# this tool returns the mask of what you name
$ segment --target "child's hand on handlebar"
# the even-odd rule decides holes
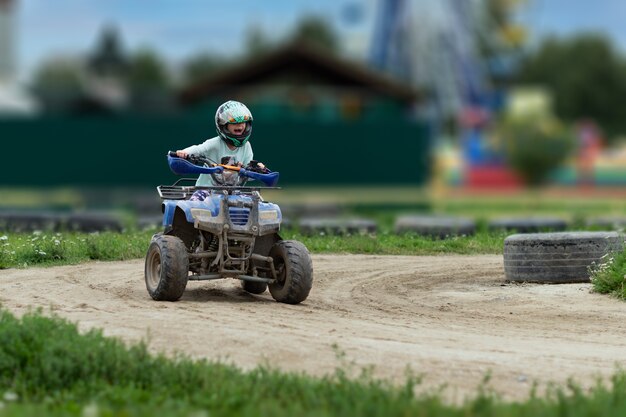
[[[188,154],[187,152],[181,150],[177,150],[176,153],[177,156],[181,158],[187,158]]]

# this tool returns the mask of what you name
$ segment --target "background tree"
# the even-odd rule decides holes
[[[265,33],[260,26],[254,26],[250,27],[246,34],[245,48],[247,56],[254,56],[263,54],[269,51],[273,47],[273,43],[268,37]]]
[[[550,115],[540,114],[534,116],[516,117],[505,117],[496,128],[508,165],[519,175],[527,186],[536,187],[543,185],[549,177],[550,173],[560,166],[570,157],[576,146],[576,139],[572,132],[556,118]]]
[[[172,82],[165,61],[153,50],[146,48],[139,50],[131,56],[130,60],[128,78],[128,83],[131,95],[131,101],[135,109],[142,110],[162,110],[170,107],[172,103],[171,92]]]
[[[104,77],[121,79],[125,77],[128,69],[128,65],[127,58],[118,29],[112,25],[107,25],[101,31],[92,52],[87,57],[87,70],[92,74],[99,77]]]
[[[304,40],[334,53],[339,51],[339,38],[335,30],[327,20],[319,16],[309,15],[300,20],[294,29],[287,37],[286,42]],[[216,72],[233,64],[233,58],[207,51],[192,56],[182,65],[181,76],[183,85],[191,85],[211,77]],[[260,26],[251,26],[246,34],[243,56],[241,58],[245,59],[268,53],[280,43],[270,38]]]
[[[337,53],[339,50],[339,41],[338,36],[334,28],[327,20],[322,17],[314,15],[307,15],[297,25],[292,35],[293,40],[304,40],[327,50],[333,53]]]
[[[574,37],[565,39],[551,38],[544,40],[537,49],[529,54],[524,61],[519,73],[518,81],[525,84],[540,84],[549,88],[553,94],[556,115],[571,123],[582,118],[590,118],[596,120],[603,129],[610,135],[626,132],[626,108],[623,104],[623,99],[626,95],[626,63],[607,38],[594,34],[582,34]]]
[[[207,78],[227,65],[229,61],[225,58],[217,54],[206,51],[195,54],[187,59],[182,66],[182,79],[181,81],[183,85],[191,85],[199,82]]]
[[[157,52],[151,49],[144,48],[134,53],[130,60],[129,83],[133,89],[166,90],[172,85],[165,61],[161,59]]]
[[[37,97],[46,111],[51,112],[62,112],[67,111],[77,103],[81,99],[83,92],[82,82],[83,76],[82,64],[80,60],[71,58],[59,58],[57,57],[43,62],[38,68],[33,76],[32,85],[33,92]]]

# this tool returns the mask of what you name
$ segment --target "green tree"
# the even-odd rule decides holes
[[[139,110],[159,110],[170,107],[171,103],[171,90],[172,82],[166,64],[155,51],[147,48],[143,48],[134,53],[130,60],[128,79],[128,84],[130,89],[132,102],[134,107]]]
[[[83,74],[82,64],[78,59],[64,58],[52,58],[42,63],[35,72],[31,85],[34,93],[39,99],[46,111],[53,112],[60,112],[67,111],[80,100],[83,94],[83,88],[82,84]]]
[[[128,69],[127,57],[122,44],[121,36],[117,28],[112,25],[107,25],[101,31],[92,52],[87,57],[87,68],[89,72],[97,76],[104,77],[121,78],[125,77]]]
[[[334,28],[325,18],[314,15],[308,15],[301,20],[296,27],[292,35],[293,39],[297,41],[302,40],[309,42],[336,54],[339,49],[339,43],[338,36]]]
[[[535,187],[543,185],[552,171],[560,166],[571,154],[575,147],[575,136],[557,119],[548,115],[534,117],[509,117],[504,119],[497,128],[504,154],[510,167],[519,175],[528,186]]]
[[[260,26],[253,26],[246,32],[246,55],[253,56],[262,54],[268,52],[273,46],[272,42],[268,38]]]
[[[130,61],[129,84],[132,89],[141,90],[145,89],[154,90],[166,90],[172,85],[165,61],[154,51],[150,49],[145,48],[139,50],[132,56]]]
[[[308,15],[301,19],[288,37],[287,41],[305,41],[335,53],[339,48],[338,36],[331,24],[324,18],[312,15]],[[231,65],[234,60],[209,52],[203,52],[190,57],[182,66],[182,85],[192,85],[210,77],[218,71]],[[268,53],[277,46],[277,42],[271,40],[260,26],[253,26],[246,32],[244,59]]]
[[[207,52],[201,52],[192,56],[185,61],[182,66],[182,81],[183,85],[192,85],[206,79],[218,71],[226,66],[229,61],[225,60],[222,56]]]
[[[581,118],[591,118],[597,121],[604,130],[611,134],[626,132],[626,109],[623,105],[623,99],[626,95],[626,63],[607,38],[594,34],[583,34],[565,39],[549,38],[543,41],[537,50],[530,53],[521,67],[518,80],[526,84],[540,84],[549,88],[553,94],[556,115],[563,119],[571,122]]]

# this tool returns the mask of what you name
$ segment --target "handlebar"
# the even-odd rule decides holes
[[[195,164],[191,162],[187,159],[178,157],[175,152],[170,152],[167,153],[168,164],[173,173],[177,175],[198,174],[212,174],[219,173],[223,172],[224,167],[217,166],[213,167],[201,166]]]
[[[249,178],[258,180],[262,182],[267,186],[273,187],[277,184],[279,177],[279,172],[270,172],[266,174],[258,173],[250,170],[246,170],[242,168],[239,172],[239,175],[245,176]]]
[[[169,151],[167,155],[168,163],[172,172],[177,175],[200,174],[209,174],[209,175],[222,173],[225,169],[238,172],[239,176],[261,181],[267,186],[274,187],[278,181],[279,176],[278,172],[259,173],[242,167],[222,164],[211,164],[214,166],[200,166],[193,162],[208,164],[211,162],[207,159],[197,155],[190,155],[186,158],[181,158],[174,151]]]
[[[238,166],[229,165],[225,164],[218,164],[214,163],[209,159],[199,155],[192,154],[188,154],[187,157],[181,158],[188,161],[195,165],[198,165],[198,163],[206,164],[212,167],[218,166],[228,170],[238,171],[242,168]],[[169,151],[168,154],[169,157],[180,158],[177,153],[173,151]]]

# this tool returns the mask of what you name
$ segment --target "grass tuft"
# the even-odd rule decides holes
[[[591,270],[591,281],[595,292],[613,295],[622,299],[626,299],[626,251],[617,253],[607,258],[606,262]]]

